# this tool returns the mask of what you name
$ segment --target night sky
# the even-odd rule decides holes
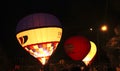
[[[26,56],[28,55],[21,47],[18,43],[15,34],[16,36],[15,30],[16,32],[16,26],[19,21],[24,17],[31,14],[36,13],[50,13],[54,15],[60,20],[63,27],[63,36],[57,50],[56,51],[54,55],[56,55],[58,58],[63,57],[63,58],[66,57],[62,55],[64,55],[63,44],[66,39],[71,36],[76,35],[83,35],[87,37],[88,39],[93,41],[96,42],[96,30],[98,30],[98,28],[101,24],[102,23],[107,22],[107,24],[110,28],[109,35],[110,33],[109,37],[112,37],[113,35],[113,29],[115,25],[120,23],[120,2],[119,0],[115,0],[115,1],[110,0],[106,3],[106,0],[77,0],[56,0],[57,1],[51,0],[27,0],[29,1],[21,0],[20,0],[13,1],[7,1],[7,6],[1,15],[3,15],[2,20],[1,26],[0,43],[7,54],[11,59],[14,59],[14,57],[21,56]],[[92,27],[95,31],[91,32],[90,33],[89,28]],[[63,54],[61,53],[61,55],[57,53],[61,52],[62,51],[63,53]],[[107,3],[109,4],[107,5],[106,5]],[[108,6],[107,8],[105,7]]]

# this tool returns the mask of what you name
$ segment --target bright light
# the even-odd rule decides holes
[[[93,28],[90,28],[90,31],[93,31]]]
[[[103,25],[102,27],[101,25],[101,30],[103,31],[107,31],[108,29],[107,25]]]

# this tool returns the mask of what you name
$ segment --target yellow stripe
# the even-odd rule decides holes
[[[40,28],[28,30],[18,33],[16,36],[19,42],[22,46],[23,47],[31,44],[42,43],[47,42],[58,41],[59,42],[61,38],[62,34],[62,28],[54,27],[48,27],[46,28]],[[23,44],[21,44],[19,38],[24,36],[28,36],[28,40]],[[61,34],[60,35],[60,33],[61,33]]]

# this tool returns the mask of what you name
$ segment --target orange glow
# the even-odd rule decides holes
[[[46,43],[34,45],[30,46],[24,47],[26,51],[30,52],[29,53],[40,61],[41,61],[41,62],[44,66],[46,62],[47,62],[49,58],[50,57],[57,46],[59,44],[55,45],[53,45],[59,42],[49,42],[51,43]],[[47,45],[43,47],[42,45]],[[41,48],[41,46],[42,46],[42,47]]]
[[[89,52],[86,57],[82,60],[86,65],[88,65],[95,55],[97,51],[97,48],[94,42],[90,41],[91,47],[91,48]]]
[[[16,36],[19,42],[23,48],[33,56],[39,60],[44,66],[54,51],[56,49],[59,42],[61,38],[62,34],[62,29],[60,28],[54,27],[50,27],[48,28],[43,28],[33,29],[21,32],[16,35],[18,36]],[[27,38],[24,38],[25,35]]]
[[[102,31],[107,31],[108,29],[106,25],[103,25],[101,28]]]

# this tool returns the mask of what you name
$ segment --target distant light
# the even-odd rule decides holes
[[[93,28],[90,28],[90,31],[93,31]]]
[[[103,25],[102,27],[101,25],[101,30],[103,31],[107,31],[108,29],[107,25]]]

